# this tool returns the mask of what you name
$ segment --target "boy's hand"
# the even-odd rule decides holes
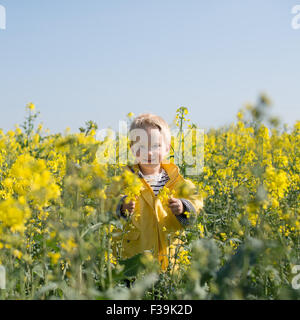
[[[173,213],[173,214],[177,216],[177,215],[181,215],[183,213],[184,209],[182,201],[179,199],[174,198],[170,198],[169,201],[169,207]]]
[[[126,209],[128,212],[130,216],[134,211],[135,207],[135,202],[133,201],[128,202],[130,203],[123,203],[121,207],[121,212],[126,214]]]

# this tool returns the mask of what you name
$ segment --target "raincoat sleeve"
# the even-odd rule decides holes
[[[124,211],[123,213],[121,209],[123,202],[124,204],[124,201],[127,196],[126,195],[122,197],[119,202],[116,209],[116,213],[117,217],[122,218],[126,220],[130,219],[129,218],[128,215],[127,217],[125,213],[124,215]]]

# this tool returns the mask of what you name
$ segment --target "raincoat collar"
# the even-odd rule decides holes
[[[171,163],[162,163],[161,165],[163,169],[167,172],[168,175],[170,180],[167,182],[166,186],[169,185],[169,186],[173,184],[180,174],[179,172],[179,168],[175,164]],[[139,173],[140,170],[138,164],[136,164],[130,167],[129,165],[129,169],[134,173],[138,174],[141,179],[143,179],[143,178]]]

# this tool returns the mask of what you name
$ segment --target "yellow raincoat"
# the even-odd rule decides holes
[[[184,229],[182,225],[167,205],[163,205],[160,199],[156,196],[148,183],[142,178],[143,185],[140,196],[137,198],[135,209],[125,230],[115,234],[115,240],[121,240],[121,259],[129,258],[139,253],[143,253],[146,250],[152,250],[155,256],[160,263],[163,270],[166,270],[168,263],[168,256],[174,256],[175,249],[170,250],[170,245],[176,246],[180,243],[174,233]],[[170,191],[175,190],[175,198],[180,198],[176,196],[183,184],[189,185],[189,189],[195,190],[189,196],[183,197],[191,203],[195,210],[194,214],[198,214],[203,205],[203,201],[196,193],[194,184],[189,180],[184,179],[179,172],[179,168],[175,164],[169,163],[167,164],[162,164],[170,179],[165,185]],[[136,173],[139,171],[138,164],[132,167]]]

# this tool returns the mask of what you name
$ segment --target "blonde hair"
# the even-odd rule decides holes
[[[170,145],[171,141],[171,134],[170,129],[168,124],[164,119],[159,116],[152,114],[148,113],[144,113],[135,118],[131,124],[130,128],[130,132],[135,129],[144,129],[148,127],[152,128],[156,128],[160,131],[164,138],[167,145]]]

